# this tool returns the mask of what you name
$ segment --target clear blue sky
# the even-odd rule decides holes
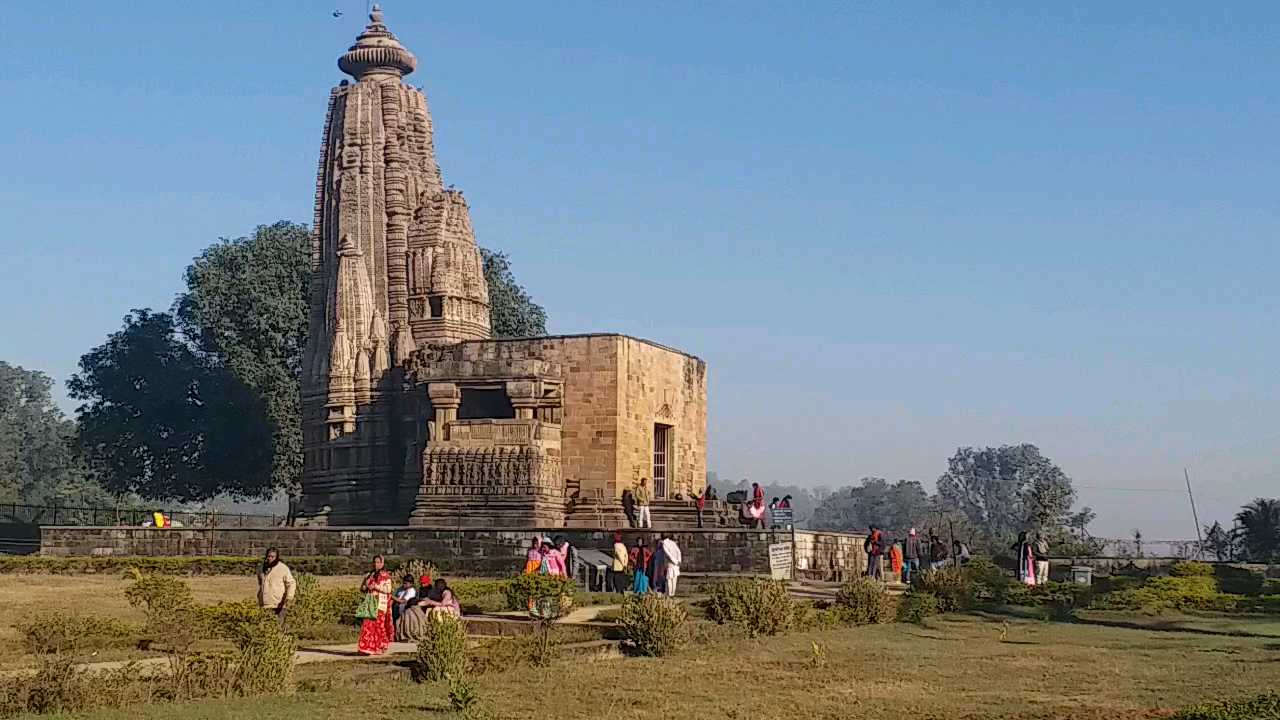
[[[647,2],[452,3],[394,0],[385,3],[388,23],[421,60],[412,81],[428,91],[445,178],[467,192],[481,243],[510,252],[519,278],[548,309],[553,332],[622,331],[683,347],[711,363],[710,467],[724,477],[834,485],[870,475],[924,480],[930,488],[956,446],[1035,442],[1083,486],[1179,490],[1185,465],[1199,485],[1202,519],[1223,519],[1254,495],[1280,493],[1280,385],[1276,383],[1278,290],[1280,4],[1078,3]],[[315,167],[327,92],[341,77],[334,62],[364,24],[364,1],[4,2],[0,46],[5,99],[0,117],[0,307],[0,358],[67,379],[81,353],[103,340],[131,307],[168,307],[189,261],[206,244],[281,218],[310,222]],[[1184,495],[1084,490],[1083,499],[1099,509],[1098,533],[1185,537],[1194,533]]]

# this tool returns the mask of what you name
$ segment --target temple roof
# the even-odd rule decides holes
[[[369,16],[370,22],[357,38],[356,43],[337,60],[339,68],[359,81],[372,76],[390,76],[401,77],[416,70],[416,58],[389,30],[383,21],[383,13],[380,6],[375,3]]]

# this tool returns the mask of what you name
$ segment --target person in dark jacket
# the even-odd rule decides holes
[[[912,576],[920,570],[921,551],[920,540],[917,534],[916,528],[911,528],[907,538],[904,543],[903,552],[903,572],[902,581],[906,584],[910,584]]]
[[[949,551],[945,543],[935,533],[931,532],[929,538],[929,547],[930,569],[935,570],[940,569],[945,566],[949,556]]]
[[[624,489],[621,500],[624,513],[631,528],[636,528],[638,524],[636,513],[636,505],[634,495],[630,489]]]

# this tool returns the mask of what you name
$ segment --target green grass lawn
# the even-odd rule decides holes
[[[991,615],[937,617],[924,626],[885,625],[810,632],[756,640],[728,637],[665,659],[557,660],[547,667],[521,666],[479,677],[480,691],[497,718],[652,720],[898,718],[1032,718],[1101,719],[1160,717],[1152,711],[1280,687],[1280,644],[1274,622],[1245,619],[1214,626],[1140,629],[1093,624],[1061,624]],[[276,720],[451,718],[443,685],[415,685],[391,664],[330,664],[299,669],[301,691],[291,696],[131,708],[82,716],[95,719]],[[1156,621],[1111,615],[1106,620]],[[1237,635],[1215,634],[1226,628]]]

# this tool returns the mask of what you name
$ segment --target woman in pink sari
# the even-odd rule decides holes
[[[391,574],[386,570],[384,557],[379,555],[374,557],[372,571],[366,575],[361,585],[361,592],[376,597],[378,608],[376,618],[362,620],[357,649],[361,655],[377,655],[385,653],[396,634],[392,618],[391,603],[393,588]]]

